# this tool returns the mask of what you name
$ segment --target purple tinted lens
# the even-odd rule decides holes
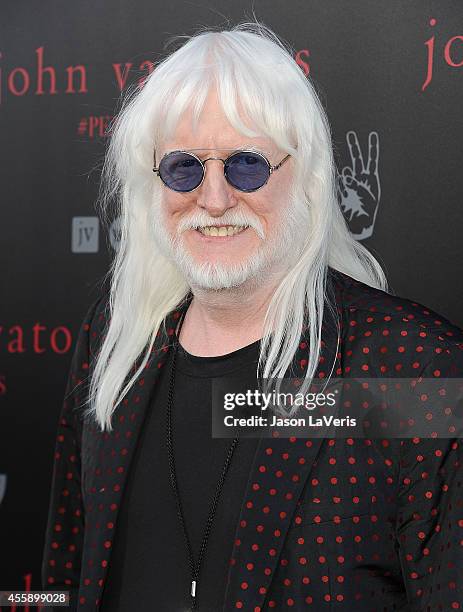
[[[163,158],[160,163],[159,170],[159,174],[164,183],[170,188],[176,191],[183,192],[187,192],[196,188],[201,182],[203,175],[203,169],[201,163],[194,157],[188,153],[178,152],[172,152]]]
[[[231,156],[228,160],[225,167],[225,172],[228,180],[234,187],[242,191],[253,191],[263,186],[269,177],[269,167],[264,158],[257,154],[246,152],[240,152]]]

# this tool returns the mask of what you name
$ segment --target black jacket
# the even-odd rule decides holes
[[[224,611],[302,610],[389,611],[395,610],[448,611],[463,608],[463,462],[462,439],[262,438],[258,445],[242,505],[230,563]],[[82,422],[81,411],[75,409],[83,400],[95,353],[108,324],[108,295],[104,295],[92,305],[81,328],[73,359],[58,430],[49,514],[42,569],[43,589],[71,590],[71,609],[97,610],[102,599],[118,513],[126,479],[153,385],[170,349],[169,339],[186,305],[166,316],[167,335],[160,333],[146,369],[113,415],[113,432],[102,434],[94,423]],[[422,304],[377,290],[329,268],[328,283],[335,296],[342,326],[341,342],[337,348],[335,328],[324,321],[322,351],[317,376],[328,376],[335,358],[334,376],[463,377],[463,331]],[[308,341],[303,336],[293,362],[295,374],[303,375],[308,359]],[[143,608],[134,598],[134,610]],[[155,603],[145,609],[157,610]]]

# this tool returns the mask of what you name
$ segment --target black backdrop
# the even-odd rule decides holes
[[[357,138],[366,164],[369,136],[378,137],[380,194],[369,203],[365,192],[350,188],[339,201],[348,220],[360,201],[376,210],[375,223],[361,239],[382,262],[395,293],[422,302],[463,327],[463,301],[461,251],[462,207],[463,7],[460,1],[392,0],[297,0],[277,1],[173,0],[167,3],[144,0],[80,0],[75,2],[3,0],[0,9],[0,164],[2,180],[0,361],[0,589],[40,588],[40,566],[50,487],[55,432],[77,329],[97,290],[97,282],[107,270],[114,245],[99,226],[94,206],[105,141],[104,127],[116,108],[119,95],[129,83],[144,76],[147,70],[169,51],[165,44],[172,35],[193,33],[199,26],[223,26],[256,16],[296,48],[296,62],[315,84],[332,124],[334,149],[339,171],[353,166],[347,140]],[[352,232],[360,229],[351,221]]]

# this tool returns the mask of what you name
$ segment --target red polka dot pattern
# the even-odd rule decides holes
[[[331,610],[385,612],[396,610],[445,611],[463,608],[463,488],[461,439],[423,439],[275,438],[261,440],[254,458],[237,528],[230,565],[224,610]],[[77,409],[85,396],[85,382],[107,321],[107,296],[102,296],[89,310],[80,331],[58,428],[49,515],[42,571],[44,589],[70,589],[74,610],[97,610],[102,597],[125,480],[153,385],[169,351],[168,339],[161,335],[144,372],[113,416],[114,432],[101,434],[93,423],[82,422]],[[335,358],[334,376],[463,377],[463,331],[426,306],[372,288],[341,273],[332,274],[342,326],[342,340],[336,354],[336,337],[324,320],[324,338],[317,377],[328,376]],[[293,363],[295,376],[303,375],[308,359],[308,339],[303,337]],[[184,306],[166,317],[167,334],[171,336]]]

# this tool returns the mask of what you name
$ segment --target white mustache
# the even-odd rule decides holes
[[[178,235],[189,229],[196,229],[211,225],[248,226],[253,228],[258,236],[263,240],[265,239],[265,234],[261,225],[257,219],[251,219],[244,215],[240,214],[235,214],[217,218],[213,218],[199,214],[189,219],[180,220],[177,230]]]

